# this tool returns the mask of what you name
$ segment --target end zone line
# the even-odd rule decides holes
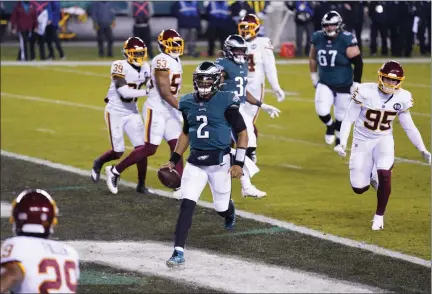
[[[266,223],[300,233],[347,246],[365,250],[373,253],[406,261],[426,267],[431,267],[431,261],[426,260],[413,256],[405,254],[374,245],[345,238],[325,233],[305,227],[296,225],[291,223],[252,213],[240,210],[236,210],[236,214],[244,218],[254,220],[262,223]],[[90,172],[82,169],[45,160],[2,150],[1,151],[1,156],[5,156],[11,158],[25,161],[76,174],[89,177],[90,178]],[[172,199],[172,192],[164,191],[165,190],[151,189],[156,193],[161,196],[167,197]],[[205,201],[200,200],[197,204],[205,208],[214,209],[213,204]],[[137,184],[127,181],[121,180],[120,185],[128,187],[135,188]],[[101,175],[101,180],[106,180],[105,175]]]

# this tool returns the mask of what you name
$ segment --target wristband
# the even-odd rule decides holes
[[[244,148],[237,148],[234,163],[234,165],[239,165],[237,166],[243,167],[246,154],[246,149]]]
[[[173,152],[169,161],[174,163],[174,165],[178,165],[177,164],[181,159],[181,155],[175,152]]]

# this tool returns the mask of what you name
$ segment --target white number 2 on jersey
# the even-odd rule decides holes
[[[243,77],[238,76],[234,78],[237,84],[237,88],[240,90],[236,91],[236,93],[238,96],[244,96],[246,92],[245,91],[245,86],[247,79],[247,77],[243,78]]]
[[[327,60],[327,51],[322,49],[318,50],[318,61],[321,67],[322,66],[326,66],[328,65]],[[329,50],[328,52],[331,56],[330,62],[330,66],[333,67],[335,66],[335,61],[337,53],[337,50]]]
[[[198,126],[197,134],[197,138],[204,139],[210,138],[209,137],[209,133],[208,131],[204,131],[203,133],[203,129],[206,125],[207,127],[208,121],[207,116],[201,115],[196,117],[197,121],[202,123]]]

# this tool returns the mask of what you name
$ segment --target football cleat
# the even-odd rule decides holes
[[[236,218],[234,202],[231,198],[230,203],[232,203],[233,208],[233,212],[230,216],[226,217],[225,218],[225,228],[228,230],[233,230],[235,227],[236,222]]]
[[[181,191],[181,187],[178,188],[173,191],[173,198],[177,200],[180,200],[182,197]]]
[[[378,230],[382,230],[384,227],[384,216],[378,215],[374,215],[374,217],[372,221],[373,222],[372,226],[372,230],[376,231]]]
[[[267,195],[266,192],[262,191],[261,191],[254,186],[252,184],[251,186],[245,189],[242,188],[242,196],[245,197],[261,198],[266,196]]]
[[[101,167],[97,162],[96,159],[93,164],[93,167],[91,171],[91,178],[94,183],[97,183],[99,181],[100,177],[100,173]]]
[[[120,177],[120,175],[118,175],[114,174],[112,170],[114,166],[107,166],[105,169],[106,175],[107,177],[106,182],[109,189],[113,194],[117,194],[118,192],[118,184]]]
[[[175,249],[171,257],[167,262],[166,260],[166,264],[169,268],[173,268],[183,266],[185,263],[184,252],[176,250]]]

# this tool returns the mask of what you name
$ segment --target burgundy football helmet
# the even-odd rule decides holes
[[[158,43],[160,51],[169,55],[175,58],[179,57],[179,56],[183,55],[184,49],[184,40],[183,40],[178,32],[172,29],[167,29],[169,30],[164,30],[159,34],[158,39]]]
[[[254,14],[246,14],[248,15],[244,16],[238,24],[238,29],[239,35],[243,37],[246,40],[250,40],[257,36],[258,33],[261,25],[261,22],[259,18]]]
[[[38,189],[34,189],[32,190],[26,190],[20,193],[16,199],[12,202],[12,215],[10,220],[13,225],[13,230],[16,235],[25,235],[38,236],[46,238],[53,233],[53,228],[57,223],[58,208],[55,202],[52,198],[46,191]]]
[[[129,63],[134,65],[140,67],[142,66],[145,60],[147,60],[147,49],[146,45],[140,38],[136,37],[130,37],[125,41],[123,46],[122,53]]]
[[[392,60],[385,62],[382,66],[378,71],[378,81],[379,89],[384,93],[389,94],[393,93],[401,87],[402,82],[405,78],[403,69],[401,65],[396,61]]]

